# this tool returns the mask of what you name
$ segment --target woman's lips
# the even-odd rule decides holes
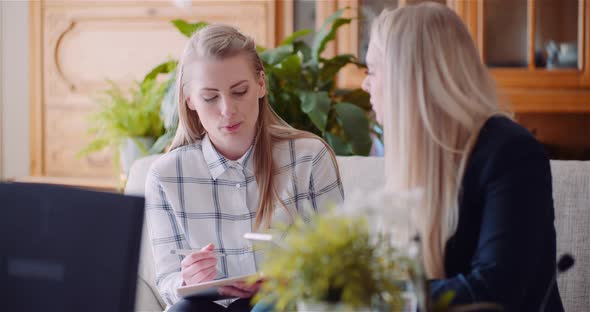
[[[240,128],[242,123],[240,122],[227,126],[226,126],[222,128],[229,132],[235,132]]]

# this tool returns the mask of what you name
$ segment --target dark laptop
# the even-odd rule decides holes
[[[143,220],[144,202],[143,198],[50,185],[18,183],[0,183],[0,311],[99,311],[103,312],[132,311],[134,306],[140,243]]]

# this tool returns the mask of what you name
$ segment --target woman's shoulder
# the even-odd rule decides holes
[[[508,117],[502,116],[495,116],[488,119],[481,129],[476,143],[471,154],[471,158],[470,162],[492,167],[499,167],[510,166],[523,161],[527,161],[535,159],[547,159],[547,156],[541,143],[537,141],[533,134],[524,127]]]
[[[202,157],[202,144],[200,140],[192,144],[181,146],[163,154],[158,158],[154,161],[150,167],[150,172],[159,174],[160,175],[166,175],[171,172],[176,172],[178,161],[184,161],[185,157],[191,155],[190,159],[193,161],[198,161],[200,155]]]
[[[537,148],[535,149],[542,148],[542,146],[530,131],[515,121],[505,116],[493,116],[487,120],[481,130],[476,144],[483,148],[494,149],[518,146],[522,148],[524,147]]]
[[[316,155],[323,152],[329,148],[324,142],[323,140],[318,137],[302,137],[300,138],[282,140],[275,143],[273,148],[275,153],[293,152],[298,155]]]

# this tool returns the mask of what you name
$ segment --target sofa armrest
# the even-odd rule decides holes
[[[149,236],[147,226],[147,220],[144,218],[142,237],[141,241],[140,262],[138,272],[138,278],[137,285],[135,311],[142,312],[163,311],[166,306],[160,296],[154,284],[155,280],[155,275],[151,243],[149,243]],[[125,194],[139,196],[144,196],[145,190],[145,182],[150,166],[160,155],[159,154],[142,158],[134,162],[129,172],[127,183],[125,189]]]
[[[148,172],[152,163],[162,155],[160,154],[155,154],[136,160],[132,165],[129,172],[125,189],[125,194],[129,195],[144,196],[145,190],[145,183]]]

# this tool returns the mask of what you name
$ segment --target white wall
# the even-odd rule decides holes
[[[29,10],[27,1],[0,1],[0,37],[2,42],[0,46],[0,151],[0,177],[17,177],[30,175],[29,122],[29,35]]]

